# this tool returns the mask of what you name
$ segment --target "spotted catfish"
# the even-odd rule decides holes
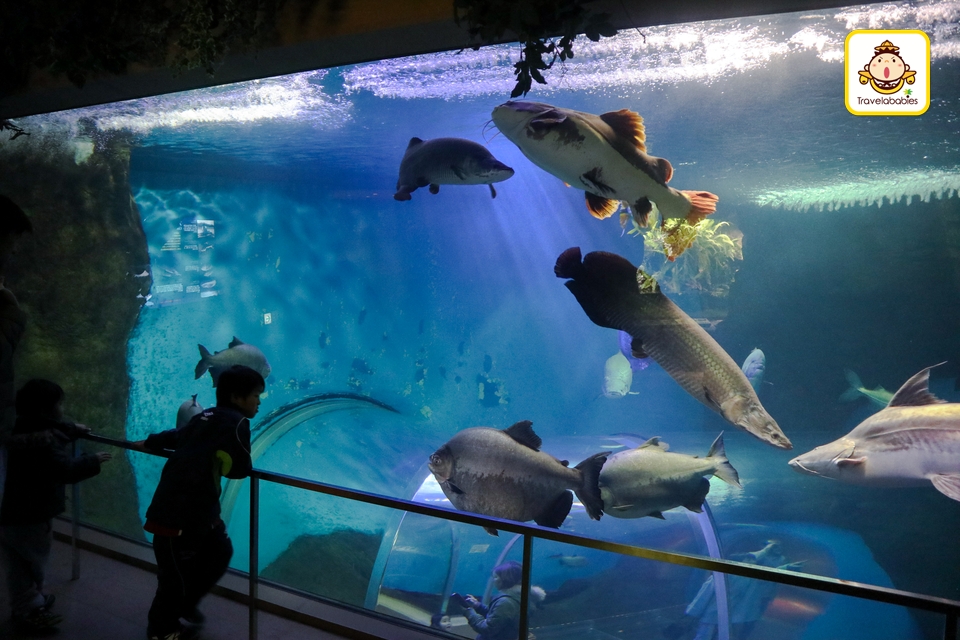
[[[594,217],[604,219],[611,216],[618,210],[621,201],[633,206],[634,215],[640,225],[645,227],[654,202],[663,218],[683,218],[693,225],[716,210],[717,196],[711,193],[698,191],[680,191],[668,186],[674,170],[669,161],[647,154],[643,118],[636,113],[627,109],[596,115],[536,102],[509,101],[493,109],[492,117],[497,128],[509,139],[536,165],[567,183],[585,190],[587,207]]]

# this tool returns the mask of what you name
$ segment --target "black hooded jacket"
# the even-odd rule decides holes
[[[73,423],[61,422],[34,416],[19,416],[16,421],[13,433],[6,443],[8,450],[8,468],[2,505],[0,509],[0,525],[22,525],[46,522],[65,510],[65,484],[76,483],[94,476],[100,472],[100,462],[95,454],[86,454],[73,458],[68,445],[82,433]]]
[[[208,528],[220,521],[221,478],[241,479],[249,476],[252,469],[249,421],[238,411],[230,407],[214,407],[196,415],[184,426],[148,436],[144,444],[145,448],[152,451],[170,450],[173,454],[164,465],[159,483],[146,513],[147,521],[146,529],[156,534],[175,535],[182,531]]]

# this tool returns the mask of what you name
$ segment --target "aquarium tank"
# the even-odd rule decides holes
[[[17,378],[52,377],[66,389],[68,415],[106,436],[133,441],[174,426],[181,402],[216,403],[205,361],[246,343],[262,353],[270,368],[259,414],[252,422],[254,462],[259,469],[454,509],[429,466],[430,456],[463,429],[484,426],[500,430],[528,419],[547,453],[574,466],[593,455],[633,451],[655,436],[673,452],[704,461],[720,433],[740,485],[710,474],[703,513],[680,506],[638,518],[590,518],[578,497],[559,530],[613,542],[735,560],[960,600],[960,503],[948,497],[951,469],[940,470],[944,490],[925,479],[914,486],[859,486],[789,462],[841,437],[881,412],[905,381],[930,366],[929,392],[946,402],[960,402],[960,2],[902,2],[629,29],[597,42],[577,41],[576,53],[521,99],[556,107],[537,135],[602,114],[614,133],[580,182],[564,176],[565,160],[518,147],[495,109],[509,101],[517,46],[508,44],[377,61],[14,119],[25,134],[0,138],[0,191],[21,205],[35,224],[6,276],[30,319],[17,359]],[[902,640],[942,637],[943,617],[811,590],[728,577],[723,591],[730,615],[720,631],[715,576],[690,568],[537,540],[530,574],[539,595],[529,621],[536,638],[860,638]],[[447,634],[474,637],[450,594],[492,595],[491,570],[522,553],[513,534],[348,501],[266,482],[260,485],[260,576],[281,585],[425,626],[447,613]],[[554,273],[561,253],[612,253],[647,275],[649,294],[673,301],[687,331],[750,371],[760,404],[792,443],[791,450],[762,441],[705,394],[682,387],[670,356],[595,323],[566,285],[572,276]],[[164,459],[127,451],[82,487],[83,521],[137,540]],[[930,99],[922,114],[854,114],[844,88],[847,64],[880,99],[892,95]],[[249,493],[246,482],[224,482],[223,514],[236,549],[231,566],[247,570]],[[677,217],[667,188],[715,196],[715,211],[702,219]],[[915,74],[894,92],[870,60],[896,55]],[[865,53],[845,55],[849,33],[891,31]],[[619,178],[608,155],[633,148],[636,183]],[[929,44],[929,65],[897,38],[922,33]],[[863,464],[848,450],[833,457],[837,467]],[[431,146],[436,138],[475,142]],[[607,291],[609,304],[631,306]]]

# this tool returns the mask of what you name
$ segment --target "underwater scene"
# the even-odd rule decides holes
[[[614,37],[587,43],[525,97],[509,101],[517,46],[505,45],[372,62],[13,120],[25,134],[0,139],[0,190],[21,205],[36,225],[8,278],[31,322],[18,358],[18,378],[50,377],[67,389],[67,413],[103,435],[137,441],[216,401],[213,380],[225,366],[247,363],[267,376],[260,412],[252,421],[252,457],[260,469],[399,498],[547,526],[602,540],[734,560],[959,600],[960,593],[960,328],[960,1],[875,5],[624,30]],[[787,586],[704,571],[538,540],[533,547],[530,629],[537,638],[921,639],[943,637],[943,616]],[[492,569],[523,555],[517,536],[261,482],[259,558],[262,578],[462,637],[474,637],[464,596],[496,597]],[[883,56],[912,68],[895,91],[929,91],[929,108],[919,116],[853,116],[844,104],[844,41],[859,29],[920,30],[930,39],[930,70],[881,37],[871,58],[850,63],[879,78]],[[84,521],[137,539],[164,460],[132,452],[83,486]],[[233,568],[248,569],[248,483],[225,480],[221,505],[235,549]]]

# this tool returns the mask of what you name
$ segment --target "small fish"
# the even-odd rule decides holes
[[[568,567],[581,567],[589,565],[589,561],[585,556],[577,555],[554,554],[547,557],[552,559],[556,559],[560,565]]]
[[[357,322],[358,325],[362,325],[364,323],[367,313],[367,311],[365,307],[360,310],[360,311],[358,315]]]
[[[318,340],[320,349],[324,349],[330,343],[330,339],[325,332],[321,332]]]
[[[743,363],[741,368],[754,390],[759,393],[760,387],[763,381],[765,370],[765,356],[762,350],[755,348],[747,357]]]
[[[618,339],[620,351],[628,361],[631,369],[634,373],[648,368],[652,360],[648,357],[638,358],[633,355],[631,344],[633,339],[631,335],[623,330],[618,330]]]
[[[255,346],[244,343],[234,336],[227,349],[211,354],[202,344],[198,346],[201,358],[195,369],[195,379],[199,379],[208,369],[215,387],[220,374],[234,365],[245,365],[257,371],[265,378],[269,376],[271,368],[263,352]]]
[[[445,367],[441,366],[437,369],[442,379],[445,380],[447,379],[447,371]]]
[[[628,203],[641,226],[645,226],[655,203],[663,218],[683,218],[693,225],[716,210],[717,196],[708,192],[680,191],[667,186],[673,175],[673,168],[667,160],[646,154],[645,132],[641,116],[627,109],[596,115],[536,102],[509,101],[493,109],[493,121],[502,134],[517,145],[526,157],[539,167],[568,184],[584,190],[589,213],[599,219],[610,217],[619,209],[621,201]]]
[[[602,390],[603,396],[609,398],[621,398],[631,393],[636,394],[630,390],[632,384],[633,374],[629,361],[622,353],[618,352],[606,360],[604,371],[604,376]]]
[[[370,368],[366,361],[362,359],[358,358],[354,358],[351,366],[352,370],[358,373],[366,375],[371,375],[375,373],[374,369]]]
[[[514,175],[514,170],[495,159],[487,149],[478,143],[458,138],[438,138],[425,141],[413,136],[410,141],[402,159],[394,199],[400,201],[411,200],[411,193],[421,187],[429,186],[431,194],[437,194],[441,184],[452,185],[471,185],[488,184],[492,198],[497,197],[493,183],[505,181]]]
[[[210,281],[204,282],[200,284],[200,287],[208,289],[214,287],[218,281],[214,280]]]
[[[485,373],[489,373],[492,368],[492,359],[490,355],[485,355],[483,362],[483,369]]]
[[[138,274],[135,274],[134,277],[139,278],[149,277],[150,275],[149,271],[145,269],[144,271]]]
[[[862,396],[866,397],[876,406],[881,409],[887,407],[894,394],[886,390],[882,386],[878,386],[873,389],[867,389],[863,384],[858,375],[854,372],[850,370],[845,370],[845,376],[850,386],[840,397],[840,401],[853,401]]]
[[[682,506],[693,512],[701,512],[704,499],[709,490],[709,482],[704,476],[714,475],[729,484],[740,487],[738,473],[726,457],[721,433],[712,444],[705,458],[669,452],[669,447],[655,436],[636,448],[610,455],[601,471],[599,484],[606,514],[619,518],[637,518],[648,516],[663,518],[662,511]]]
[[[193,394],[191,399],[183,402],[179,407],[176,420],[176,428],[178,429],[185,425],[196,415],[202,412],[204,409],[197,401],[197,394]]]
[[[545,527],[559,528],[569,513],[573,499],[572,490],[577,494],[591,519],[599,520],[602,515],[602,503],[597,482],[607,452],[594,454],[573,468],[540,450],[542,440],[533,432],[531,421],[521,421],[504,430],[482,427],[463,429],[429,457],[429,467],[445,495],[457,509],[522,522],[532,520]]]
[[[845,436],[795,458],[788,463],[797,471],[860,486],[891,487],[932,486],[949,498],[960,502],[960,403],[947,403],[929,392],[929,374],[931,366],[916,374],[903,384],[884,409],[866,419]]]

